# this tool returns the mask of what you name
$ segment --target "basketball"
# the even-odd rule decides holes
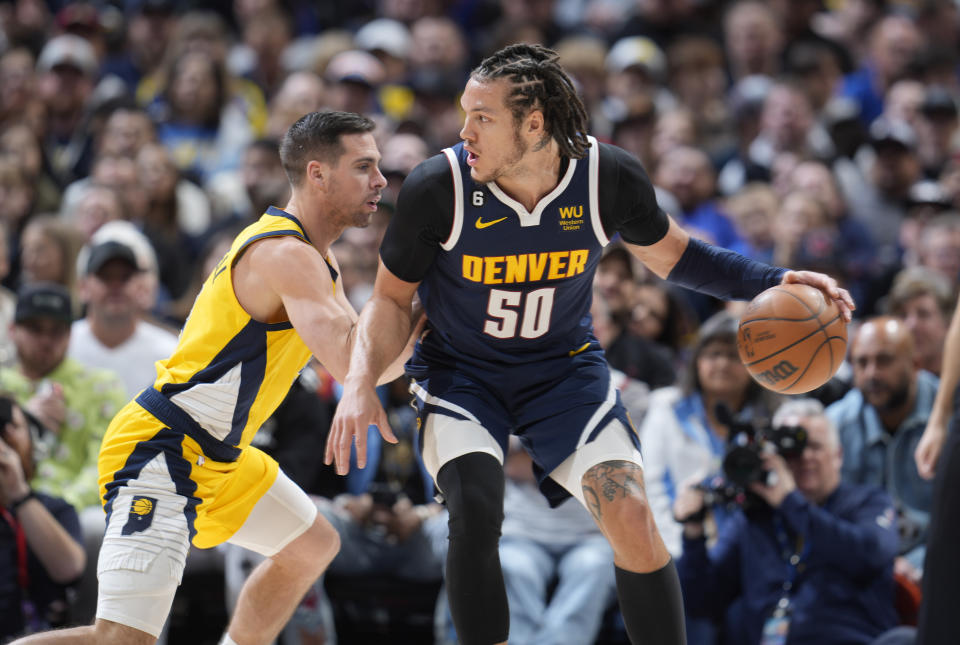
[[[814,390],[829,380],[837,371],[845,357],[847,345],[846,323],[836,303],[829,299],[817,288],[802,284],[782,284],[768,289],[757,296],[750,302],[740,320],[737,337],[737,345],[740,358],[753,378],[765,388],[781,394],[799,394]]]

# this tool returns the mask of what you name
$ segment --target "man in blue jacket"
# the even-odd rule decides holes
[[[763,501],[744,512],[738,512],[718,536],[715,546],[708,551],[703,531],[703,493],[692,486],[684,487],[674,505],[675,516],[684,523],[684,549],[678,565],[687,612],[693,616],[722,616],[736,600],[736,620],[728,620],[726,642],[739,644],[776,643],[830,645],[868,643],[898,622],[894,607],[893,563],[899,544],[892,501],[881,488],[841,482],[842,451],[835,425],[825,416],[822,404],[810,398],[786,402],[774,415],[773,427],[804,427],[809,438],[801,456],[787,460],[772,452],[762,457],[768,480],[751,484],[751,490]]]

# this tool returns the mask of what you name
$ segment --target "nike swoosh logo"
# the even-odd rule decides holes
[[[507,219],[507,217],[503,217],[498,219],[486,222],[483,222],[481,217],[478,217],[475,223],[476,229],[482,229],[493,225]]]

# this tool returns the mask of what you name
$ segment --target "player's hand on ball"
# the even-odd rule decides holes
[[[806,284],[824,291],[837,305],[845,322],[849,323],[852,319],[852,312],[856,309],[856,305],[848,291],[840,287],[835,279],[826,274],[810,271],[791,271],[784,274],[781,284]]]

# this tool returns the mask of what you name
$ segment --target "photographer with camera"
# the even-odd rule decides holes
[[[32,425],[36,424],[15,401],[12,396],[0,394],[0,529],[0,643],[11,637],[64,624],[67,617],[67,585],[76,581],[84,569],[85,559],[78,516],[74,508],[61,499],[33,491],[29,486],[34,470]]]
[[[822,404],[813,399],[790,400],[778,409],[772,424],[774,431],[787,426],[805,429],[806,442],[801,455],[785,459],[773,449],[761,447],[759,454],[765,476],[747,487],[761,501],[738,512],[721,528],[714,546],[708,551],[704,534],[704,491],[691,483],[680,491],[674,505],[674,516],[683,524],[683,554],[677,563],[688,613],[695,616],[720,617],[737,601],[735,610],[727,617],[724,642],[744,645],[867,644],[898,623],[894,607],[893,563],[899,542],[892,501],[880,487],[854,485],[841,481],[842,452],[836,428],[825,414]]]

